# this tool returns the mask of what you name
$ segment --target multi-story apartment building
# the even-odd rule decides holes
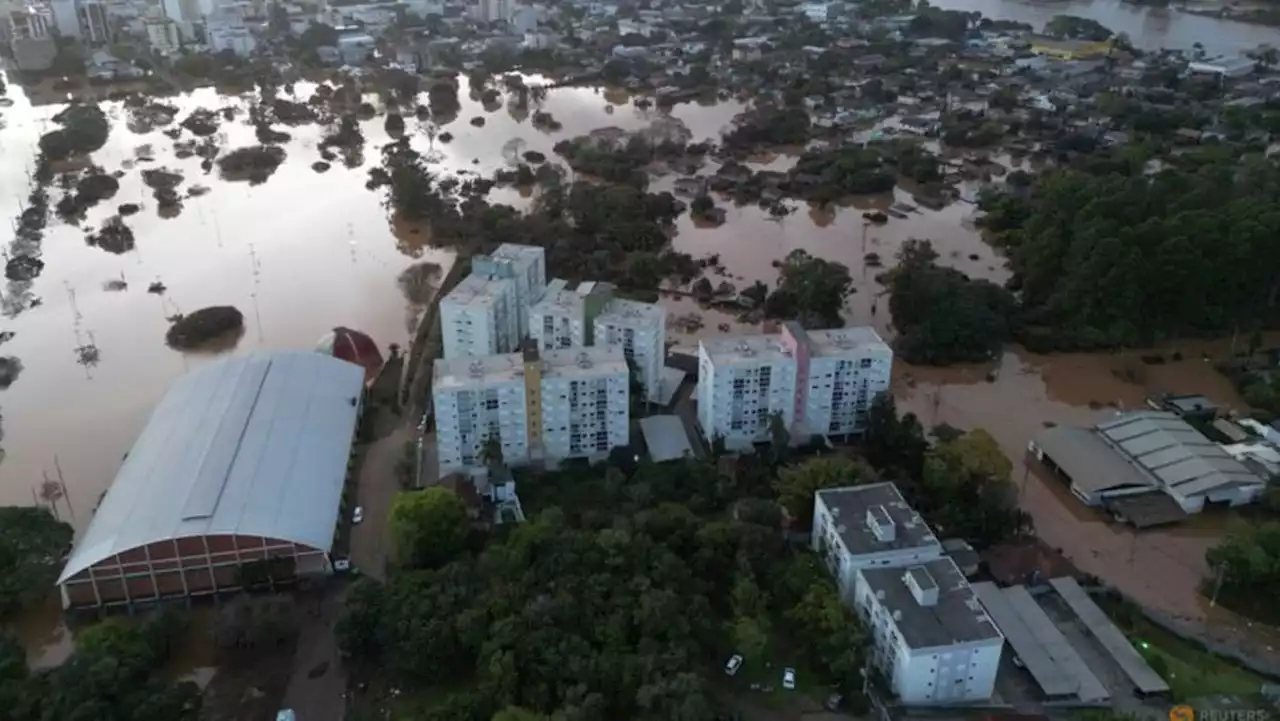
[[[510,276],[514,279],[516,287],[515,293],[517,306],[520,310],[518,321],[520,338],[528,337],[529,333],[527,309],[543,296],[547,286],[545,252],[541,247],[507,243],[503,243],[489,256],[481,256],[472,261],[473,273],[478,271],[487,272],[490,265],[508,267]]]
[[[623,299],[613,299],[594,320],[594,336],[596,345],[615,345],[620,346],[638,375],[644,390],[646,400],[650,402],[662,402],[661,381],[666,356],[665,313],[660,305]]]
[[[597,458],[628,442],[629,420],[628,368],[621,348],[597,347],[540,352],[533,348],[520,353],[439,360],[434,367],[433,397],[440,472],[475,471],[484,468],[487,439],[496,436],[504,463],[517,466],[532,460],[560,461],[566,458]]]
[[[907,503],[896,486],[890,482],[858,486],[827,489],[815,493],[811,546],[825,561],[847,601],[853,598],[857,570],[872,567],[898,567],[940,559],[944,554],[941,544],[922,517]]]
[[[728,448],[744,448],[769,439],[773,416],[779,416],[787,429],[792,428],[796,407],[796,361],[793,351],[782,343],[777,335],[755,335],[709,339],[699,343],[699,380],[697,390],[698,420],[709,441],[720,436]]]
[[[529,434],[524,359],[519,353],[469,358],[463,357],[438,360],[434,365],[433,399],[440,470],[441,475],[460,470],[483,467],[486,462],[498,460],[484,457],[486,440],[494,436],[498,439],[503,461],[517,466],[529,457]]]
[[[528,333],[540,350],[550,350],[594,345],[593,321],[612,297],[613,285],[602,282],[583,282],[576,285],[562,279],[553,279],[547,286],[541,297],[529,310]]]
[[[491,255],[479,255],[472,259],[471,273],[440,301],[440,310],[445,358],[472,357],[516,352],[529,331],[527,309],[546,291],[545,252],[542,248],[505,243]]]
[[[871,661],[882,670],[902,703],[909,705],[953,704],[983,701],[991,698],[1003,646],[1004,638],[951,558],[944,557],[911,566],[862,568],[856,572],[855,608],[866,624],[874,643]]]
[[[778,414],[793,437],[802,440],[813,435],[848,435],[862,432],[870,403],[889,386],[893,353],[872,328],[859,328],[806,331],[796,322],[787,322],[777,334],[717,338],[699,343],[698,418],[707,439],[723,437],[728,448],[741,448],[770,439],[771,418]]]
[[[108,5],[100,0],[80,0],[78,10],[81,32],[81,37],[86,43],[97,45],[113,42],[114,36]]]
[[[859,433],[865,425],[867,412],[872,401],[880,394],[889,390],[893,357],[892,350],[871,327],[807,331],[794,322],[783,325],[782,334],[794,338],[797,351],[797,372],[809,382],[797,382],[797,389],[803,396],[803,414],[796,420],[804,422],[799,435],[824,435],[843,436]]]
[[[621,347],[591,347],[540,352],[542,362],[538,368],[539,404],[541,408],[541,437],[534,439],[535,448],[540,445],[544,459],[602,458],[613,448],[626,445],[629,439],[629,370]]]
[[[515,280],[507,275],[493,275],[472,272],[441,300],[439,308],[442,329],[444,358],[449,359],[512,353],[517,349],[520,340],[518,319],[523,314],[517,303]]]
[[[875,649],[871,658],[889,680],[893,690],[904,703],[915,705],[979,701],[991,696],[1004,638],[978,601],[972,589],[923,518],[908,505],[894,483],[878,484],[821,490],[815,494],[811,543],[835,578],[845,603],[852,604],[870,631]]]

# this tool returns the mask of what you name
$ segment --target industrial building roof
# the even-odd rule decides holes
[[[1137,689],[1144,694],[1166,693],[1170,690],[1168,684],[1143,658],[1124,635],[1079,585],[1073,577],[1059,577],[1050,579],[1051,585],[1120,667]]]
[[[1158,411],[1142,411],[1128,414],[1098,424],[1096,432],[1122,453],[1156,478],[1160,485],[1176,495],[1188,496],[1232,485],[1264,483],[1261,479],[1223,449],[1173,413]]]
[[[180,377],[157,405],[64,568],[58,583],[119,552],[174,538],[224,534],[259,536],[294,542],[327,551],[331,546],[363,389],[364,370],[356,365],[315,352],[284,351],[220,360]]]
[[[926,522],[904,499],[896,485],[889,481],[867,485],[819,490],[816,495],[830,513],[838,534],[850,555],[858,555],[913,548],[940,547],[940,543]],[[894,535],[892,540],[880,541],[867,522],[867,514],[874,509],[878,514],[881,508],[893,525]]]
[[[1086,493],[1090,494],[1111,489],[1129,487],[1143,487],[1156,488],[1156,483],[1138,466],[1115,450],[1093,430],[1067,426],[1058,426],[1043,430],[1033,441],[1048,457],[1057,466],[1071,478],[1072,483]]]
[[[973,590],[950,558],[943,557],[910,569],[896,568],[863,568],[858,571],[884,607],[894,614],[894,622],[905,643],[912,649],[926,649],[1001,637],[1000,632],[975,597]],[[937,601],[930,605],[922,605],[903,579],[907,575],[931,579],[937,590]]]
[[[1017,655],[1046,696],[1053,697],[1074,696],[1080,688],[1080,681],[1050,655],[1049,649],[1040,641],[1032,627],[1053,624],[1044,612],[1023,614],[1029,609],[1015,607],[1010,597],[992,582],[979,582],[972,585],[975,593]]]

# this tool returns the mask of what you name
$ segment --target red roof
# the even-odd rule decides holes
[[[344,327],[336,327],[333,332],[333,340],[331,353],[335,357],[364,367],[366,384],[372,382],[382,368],[384,361],[380,351],[373,339],[364,333]]]

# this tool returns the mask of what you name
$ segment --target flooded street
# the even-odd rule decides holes
[[[1074,15],[1095,20],[1117,34],[1127,34],[1134,47],[1144,50],[1174,49],[1189,50],[1198,41],[1209,54],[1239,53],[1266,44],[1280,47],[1280,29],[1270,27],[1195,15],[1173,8],[1160,8],[1114,0],[936,0],[931,4],[944,9],[978,12],[992,19],[1030,23],[1038,32],[1056,15]]]
[[[227,181],[201,170],[199,156],[179,159],[160,128],[139,135],[126,127],[127,110],[114,101],[103,106],[112,120],[112,135],[92,160],[108,172],[123,170],[117,195],[91,209],[78,228],[51,218],[43,243],[44,272],[30,286],[9,282],[0,330],[16,334],[0,350],[24,363],[20,378],[1,395],[6,456],[0,466],[0,503],[30,503],[44,475],[62,472],[69,495],[58,504],[64,517],[82,530],[156,401],[176,377],[212,356],[176,352],[163,344],[169,317],[212,305],[234,305],[245,315],[246,331],[228,352],[311,347],[336,325],[364,330],[382,346],[408,343],[423,305],[407,300],[396,278],[415,262],[451,266],[453,251],[429,246],[429,233],[394,232],[382,203],[383,194],[365,189],[366,176],[388,139],[381,114],[360,124],[365,138],[363,166],[315,172],[323,126],[275,127],[290,133],[287,161],[262,185]],[[700,227],[686,213],[678,219],[673,246],[696,257],[718,254],[724,273],[707,273],[712,283],[776,282],[774,263],[796,249],[848,265],[856,287],[844,313],[850,324],[871,324],[892,336],[887,299],[874,277],[890,265],[904,240],[931,239],[942,263],[1001,284],[1009,277],[1002,260],[972,227],[973,205],[959,201],[937,211],[920,209],[880,226],[864,222],[862,212],[914,201],[902,186],[891,194],[860,198],[846,206],[824,209],[786,200],[792,213],[777,219],[764,209],[716,198],[728,217],[721,227]],[[1200,358],[1201,347],[1179,346],[1189,360],[1132,371],[1133,360],[1106,355],[1033,356],[1008,351],[990,383],[987,368],[935,370],[899,366],[896,373],[899,403],[926,423],[988,428],[1015,462],[1043,422],[1089,424],[1118,409],[1139,407],[1147,391],[1202,392],[1224,405],[1241,406],[1230,385]],[[695,141],[715,137],[745,107],[737,102],[684,103],[668,111],[636,108],[626,95],[582,87],[552,90],[541,107],[564,126],[555,133],[534,128],[527,111],[470,98],[463,79],[458,116],[436,129],[454,136],[446,143],[409,117],[413,144],[444,172],[490,175],[531,149],[563,165],[552,149],[556,142],[605,127],[639,130],[672,116],[682,122]],[[1220,534],[1222,524],[1209,517],[1199,526],[1137,537],[1087,512],[1061,487],[1018,469],[1023,501],[1047,543],[1063,549],[1083,570],[1107,578],[1140,600],[1179,615],[1203,617],[1206,609],[1194,588],[1205,573],[1203,552]],[[12,107],[0,108],[0,216],[15,218],[26,199],[35,144],[63,105],[34,105],[11,82]],[[220,124],[221,144],[227,150],[257,143],[244,111],[252,99],[203,90],[162,101],[179,107],[178,120],[196,107],[241,109],[236,119]],[[700,308],[690,299],[664,299],[672,316],[701,315],[703,326],[695,332],[669,331],[669,339],[686,349],[707,335],[758,330],[727,314]],[[120,203],[139,203],[143,210],[125,220],[137,238],[135,249],[116,255],[85,243],[84,235],[117,212]],[[140,171],[164,167],[183,175],[180,194],[199,184],[209,192],[185,198],[180,214],[162,218]],[[37,663],[48,663],[69,647],[56,607],[24,626],[24,639],[37,649]],[[537,190],[496,187],[489,201],[528,208]],[[784,170],[795,158],[784,154],[752,165]],[[674,175],[654,179],[651,190],[671,189]],[[306,101],[313,87],[300,83],[294,100]],[[76,350],[96,346],[96,363]],[[162,295],[146,292],[157,280],[167,288]]]

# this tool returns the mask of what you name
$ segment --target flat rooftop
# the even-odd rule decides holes
[[[753,334],[755,335],[725,336],[702,340],[700,346],[715,365],[747,364],[751,365],[794,360],[792,352],[781,344],[779,334]]]
[[[548,350],[540,351],[539,356],[542,362],[542,377],[545,379],[624,374],[631,373],[623,349],[618,346],[595,346],[591,347]]]
[[[523,355],[517,353],[486,356],[445,359],[437,359],[433,365],[433,390],[459,389],[473,386],[505,383],[524,377]]]
[[[1166,693],[1170,690],[1168,684],[1146,661],[1127,638],[1105,613],[1071,577],[1050,578],[1050,584],[1058,593],[1104,649],[1116,662],[1137,689],[1144,694]]]
[[[584,296],[575,289],[570,289],[568,282],[562,279],[553,279],[548,285],[542,296],[530,309],[530,314],[547,315],[581,315],[585,304]]]
[[[494,259],[507,260],[518,262],[533,262],[545,258],[545,251],[542,247],[508,243],[502,243],[489,257]]]
[[[889,347],[872,327],[852,327],[850,328],[806,331],[812,355],[822,357],[837,357],[859,352],[891,352]]]
[[[450,305],[484,307],[491,305],[501,297],[505,288],[513,283],[513,279],[507,278],[491,277],[473,274],[466,277],[446,295],[443,302]]]
[[[608,303],[596,318],[596,323],[607,323],[620,326],[665,328],[666,316],[666,311],[659,305],[627,299],[615,298]]]
[[[857,555],[914,548],[941,547],[938,539],[920,515],[906,503],[896,486],[891,481],[860,486],[821,490],[817,494],[831,514],[839,536],[850,554]],[[868,510],[883,508],[894,525],[894,539],[881,542],[866,521]]]
[[[651,458],[655,463],[695,456],[683,423],[677,415],[657,415],[643,418],[639,422],[643,436]]]
[[[1001,638],[1000,632],[981,605],[963,575],[948,556],[910,568],[865,568],[858,571],[886,609],[901,615],[895,624],[905,643],[913,649],[925,649],[983,640]],[[931,605],[921,605],[903,578],[908,574],[932,579],[937,588],[937,602]]]

